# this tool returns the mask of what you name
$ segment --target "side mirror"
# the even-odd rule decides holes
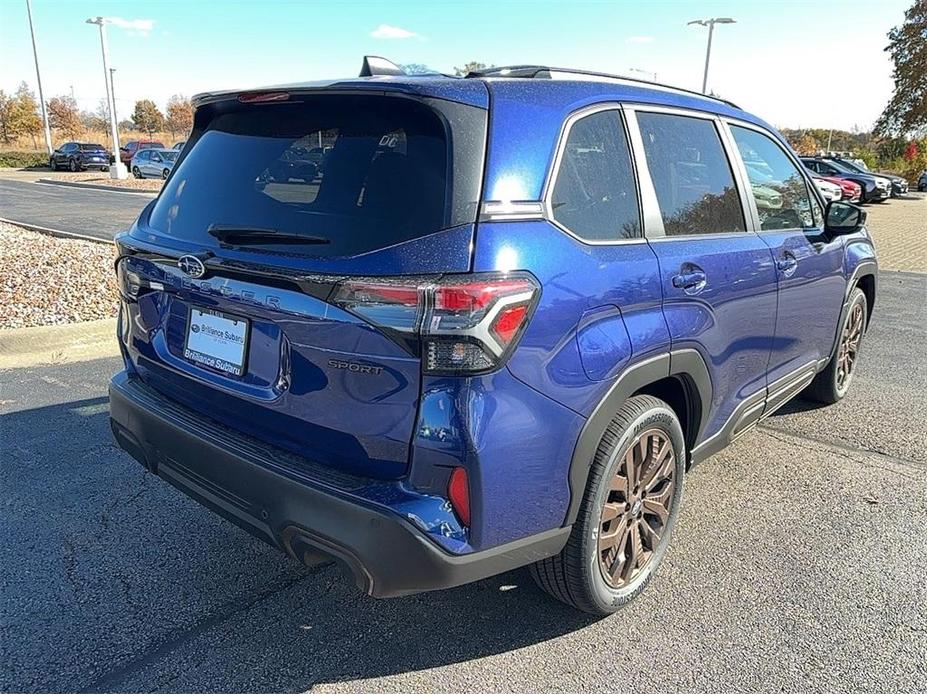
[[[855,233],[864,227],[867,219],[867,213],[860,208],[849,203],[838,201],[833,201],[827,205],[825,217],[825,230],[835,236]]]

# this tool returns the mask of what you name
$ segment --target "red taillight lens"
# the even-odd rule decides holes
[[[516,335],[524,322],[529,308],[527,304],[522,304],[504,309],[495,320],[491,329],[494,335],[498,337],[500,342],[504,345],[508,345]]]
[[[515,280],[507,281],[503,280],[490,283],[484,282],[473,282],[465,284],[444,286],[435,287],[435,309],[441,311],[477,311],[484,308],[498,297],[506,294],[523,290],[525,285],[522,280]]]
[[[448,485],[448,497],[454,511],[463,525],[469,527],[471,522],[470,505],[469,484],[466,469],[462,467],[455,467],[451,474]]]
[[[540,292],[538,284],[529,275],[516,273],[508,275],[468,275],[465,281],[455,278],[424,280],[414,284],[405,279],[350,280],[339,285],[334,294],[333,302],[385,330],[401,332],[405,340],[414,339],[423,353],[423,370],[428,373],[454,375],[487,372],[501,365],[524,330]]]
[[[369,304],[373,303],[394,304],[407,307],[418,307],[420,290],[417,285],[402,285],[367,283],[359,282],[346,284],[342,287],[350,291],[351,297],[355,303]]]

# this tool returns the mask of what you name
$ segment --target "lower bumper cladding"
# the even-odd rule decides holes
[[[192,412],[181,412],[176,404],[122,371],[109,384],[111,428],[118,444],[149,470],[213,511],[298,560],[310,563],[317,560],[319,552],[334,558],[351,572],[359,589],[375,597],[392,597],[461,585],[525,565],[559,552],[565,544],[571,528],[559,528],[480,552],[457,556],[443,551],[400,515],[358,503],[337,490],[277,465],[272,454],[263,458],[259,446],[230,445],[221,427]]]

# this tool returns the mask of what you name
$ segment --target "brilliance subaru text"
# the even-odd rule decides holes
[[[358,78],[198,96],[192,133],[159,195],[118,239],[119,339],[124,365],[110,385],[112,430],[118,443],[152,473],[298,561],[335,558],[364,592],[381,598],[451,587],[524,566],[555,597],[587,613],[609,614],[641,593],[664,557],[681,507],[687,470],[731,443],[799,393],[826,404],[842,400],[854,379],[876,295],[877,262],[862,210],[845,202],[825,203],[800,161],[773,127],[729,102],[647,82],[542,66],[489,69],[460,78],[405,75],[386,60],[370,58]],[[295,152],[315,148],[326,152],[323,176],[276,176]]]

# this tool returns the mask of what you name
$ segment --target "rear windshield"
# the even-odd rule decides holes
[[[102,145],[98,144],[80,144],[79,147],[81,151],[97,151],[103,149]]]
[[[485,110],[445,101],[421,101],[396,97],[322,94],[284,103],[207,106],[216,113],[192,140],[152,210],[149,223],[154,230],[209,246],[219,242],[208,233],[213,226],[263,232],[261,247],[283,245],[267,243],[267,232],[315,237],[329,243],[287,246],[285,251],[315,256],[354,255],[430,234],[441,229],[475,221],[485,137]]]

